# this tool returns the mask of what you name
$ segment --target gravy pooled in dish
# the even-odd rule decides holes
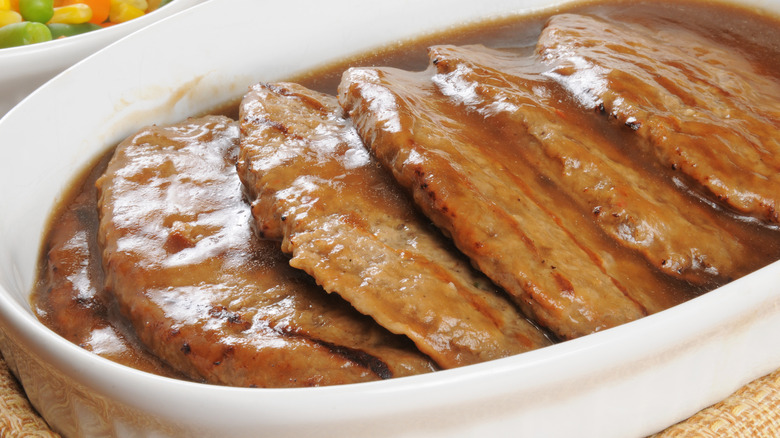
[[[430,372],[509,356],[600,331],[667,309],[754,271],[780,258],[779,201],[780,147],[780,21],[730,6],[694,3],[608,2],[576,6],[550,14],[486,23],[353,59],[284,83],[259,84],[251,88],[239,107],[172,125],[147,127],[125,140],[90,171],[57,213],[46,239],[33,306],[40,319],[68,340],[109,359],[156,374],[214,384],[259,387],[317,386],[361,382]]]

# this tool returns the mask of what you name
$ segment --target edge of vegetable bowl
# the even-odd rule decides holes
[[[140,17],[96,31],[40,43],[0,49],[0,97],[0,117],[6,114],[9,110],[37,88],[59,73],[95,52],[124,37],[154,22],[161,20],[207,0],[173,0],[162,7]]]

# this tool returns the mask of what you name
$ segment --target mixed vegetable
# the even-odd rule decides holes
[[[171,0],[0,0],[0,49],[42,42],[92,31],[137,18],[158,8]]]

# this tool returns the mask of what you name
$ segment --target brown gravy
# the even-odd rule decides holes
[[[69,194],[55,212],[42,248],[38,281],[31,297],[33,309],[42,322],[68,340],[90,351],[114,361],[146,371],[173,377],[182,377],[146,351],[119,314],[111,296],[104,293],[102,267],[96,238],[97,222],[95,180],[102,172],[111,153],[95,161],[93,169],[77,177]],[[435,44],[469,44],[478,43],[495,48],[509,48],[524,54],[532,49],[546,20],[552,13],[575,12],[607,16],[624,20],[658,24],[665,27],[676,26],[694,30],[743,53],[763,71],[780,80],[780,20],[733,6],[688,2],[613,1],[585,4],[525,17],[502,20],[466,27],[388,48],[351,59],[340,61],[324,68],[290,80],[316,90],[334,94],[344,69],[353,66],[393,66],[409,70],[424,70],[428,62],[426,47]],[[749,261],[751,268],[757,269],[780,258],[780,233],[776,228],[759,224],[728,213],[728,229],[755,249],[755,258]],[[688,300],[718,285],[708,284],[706,288],[676,284],[674,288]],[[236,118],[236,106],[232,103],[217,112]]]

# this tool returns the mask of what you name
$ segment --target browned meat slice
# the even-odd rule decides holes
[[[107,287],[113,292],[121,308],[148,349],[192,379],[235,386],[279,387],[342,384],[432,371],[431,362],[414,349],[409,340],[389,333],[336,297],[327,295],[302,273],[289,267],[277,244],[257,239],[253,231],[250,207],[243,199],[241,184],[235,171],[239,133],[237,123],[224,117],[212,116],[166,127],[148,127],[124,141],[118,147],[104,175],[98,180],[100,223],[99,234]]]
[[[429,217],[452,237],[457,245],[480,269],[512,295],[527,314],[563,338],[573,338],[636,319],[679,302],[675,290],[649,271],[644,261],[620,251],[585,217],[542,178],[516,153],[514,145],[505,141],[479,117],[458,108],[437,90],[431,79],[433,72],[412,73],[393,69],[365,69],[346,71],[340,87],[340,102],[352,118],[361,137],[367,140],[379,161],[391,169],[396,179],[413,193],[415,200]]]
[[[390,331],[408,336],[441,367],[448,368],[511,355],[550,344],[543,333],[516,311],[510,301],[502,297],[487,279],[477,274],[428,221],[418,213],[392,179],[372,158],[348,121],[344,119],[336,98],[311,91],[295,84],[256,85],[245,97],[241,106],[241,152],[238,164],[239,174],[253,201],[253,211],[259,232],[267,238],[283,239],[282,250],[293,255],[291,265],[309,272],[327,291],[338,293],[362,312],[371,316]]]
[[[599,108],[634,130],[644,141],[645,155],[656,157],[663,164],[685,175],[689,184],[703,188],[707,195],[743,214],[749,214],[774,223],[779,223],[780,189],[780,84],[761,73],[737,51],[724,49],[702,36],[677,28],[651,30],[637,23],[618,23],[581,15],[560,15],[552,18],[541,35],[537,51],[550,68],[547,74],[569,89],[584,106]]]
[[[439,73],[433,79],[441,91],[455,103],[479,115],[514,146],[513,150],[538,172],[566,193],[586,214],[590,213],[602,230],[620,244],[639,252],[652,264],[668,274],[700,284],[733,279],[749,272],[754,268],[747,261],[752,260],[748,248],[722,227],[709,206],[695,201],[657,174],[633,163],[589,121],[589,117],[560,98],[557,85],[539,73],[539,64],[532,58],[479,47],[438,46],[431,49],[430,55]]]
[[[84,230],[90,226],[94,228],[97,221],[94,185],[75,199],[57,220],[57,225],[47,237],[47,275],[42,282],[47,286],[37,290],[31,302],[36,314],[46,325],[69,341],[100,356],[149,372],[170,377],[182,378],[181,374],[177,373],[147,350],[117,314],[115,300],[102,289],[102,268],[95,234]]]

